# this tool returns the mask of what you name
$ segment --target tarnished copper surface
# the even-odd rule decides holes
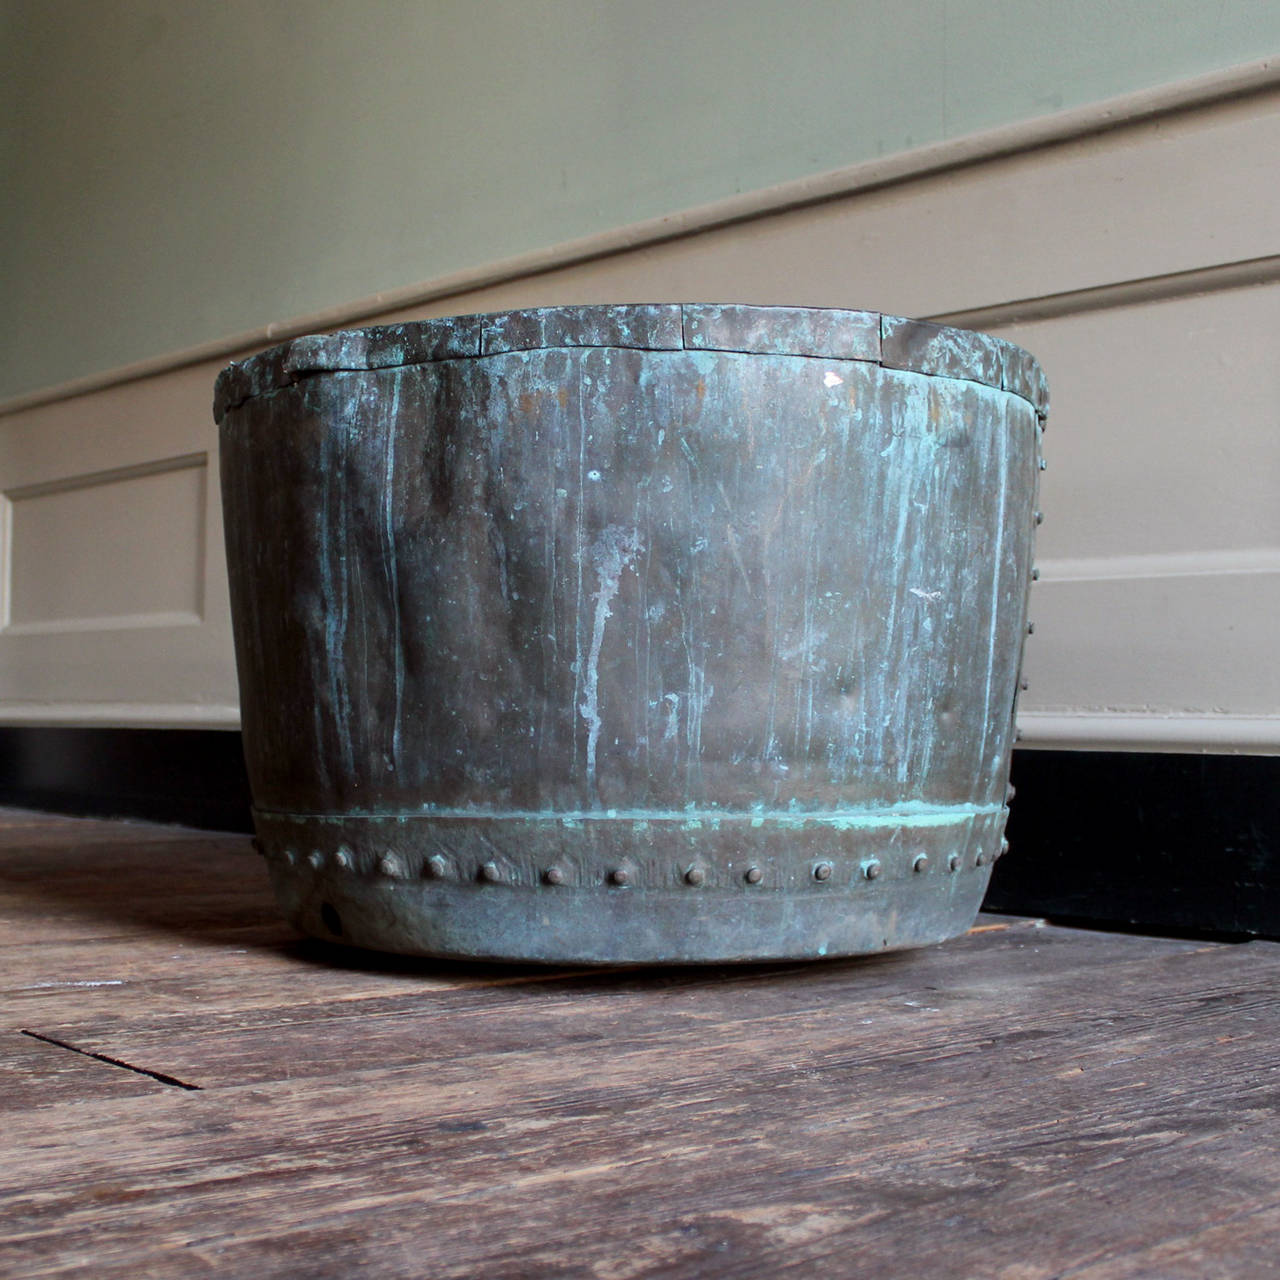
[[[260,837],[283,908],[303,930],[365,946],[430,954],[609,963],[835,955],[922,944],[963,931],[976,913],[1003,834],[1008,763],[1031,567],[1045,383],[1032,357],[996,338],[855,311],[663,305],[565,308],[446,319],[295,340],[225,371],[217,384],[226,525],[245,741]]]

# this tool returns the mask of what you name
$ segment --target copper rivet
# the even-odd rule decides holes
[[[1044,519],[1042,511],[1036,511],[1035,516],[1035,522],[1037,526],[1041,525]]]
[[[947,864],[949,871],[955,872],[960,867],[960,858],[958,854],[953,853],[948,856]]]
[[[694,887],[701,886],[705,881],[705,871],[700,867],[695,865],[689,867],[684,874],[684,878],[687,883]]]
[[[1042,472],[1047,469],[1047,461],[1043,458],[1039,458],[1039,468]]]
[[[1029,635],[1034,634],[1035,630],[1035,622],[1028,622],[1027,627],[1027,634]]]
[[[865,877],[869,880],[873,880],[879,877],[882,869],[881,864],[878,860],[872,860],[864,865],[863,870]]]
[[[987,856],[985,852],[979,851],[975,857],[975,865],[981,867],[985,865],[987,860]]]
[[[333,860],[335,865],[342,870],[350,870],[354,864],[354,859],[349,849],[341,847],[335,852]]]
[[[1037,567],[1033,567],[1031,571],[1031,577],[1033,581],[1038,581],[1040,578],[1040,569]]]
[[[922,873],[927,869],[929,862],[928,854],[920,853],[913,859],[912,868],[915,873]]]
[[[1002,838],[1000,845],[1000,856],[1003,856],[1008,853],[1010,845],[1007,838]]]
[[[393,853],[387,852],[379,861],[379,870],[386,876],[395,878],[403,875],[403,867],[398,858]]]
[[[563,870],[559,866],[553,865],[544,871],[543,880],[550,885],[559,885],[563,883],[565,878]]]
[[[444,878],[448,871],[448,865],[444,857],[437,854],[428,858],[426,864],[426,870],[428,875],[432,878]]]
[[[481,866],[481,875],[484,880],[493,883],[499,882],[503,878],[501,869],[497,863],[493,861],[488,861]]]
[[[748,884],[757,885],[762,881],[763,875],[762,869],[758,866],[752,865],[745,873],[744,878]]]
[[[816,864],[813,869],[813,875],[816,880],[821,881],[826,881],[830,879],[834,868],[830,862],[824,861]]]
[[[1006,803],[1014,799],[1016,792],[1016,787],[1012,784],[1008,784],[1006,791]]]
[[[324,861],[324,855],[322,851],[314,850],[308,854],[307,859],[310,866],[315,870],[319,870],[323,867]]]
[[[297,859],[295,851],[289,847],[282,851],[282,859],[285,864],[289,866],[295,865]]]
[[[1021,679],[1019,682],[1019,689],[1022,691],[1027,691],[1029,688],[1029,682],[1025,679]]]
[[[628,884],[630,877],[628,870],[625,868],[615,868],[609,874],[609,881],[616,886],[624,886]]]

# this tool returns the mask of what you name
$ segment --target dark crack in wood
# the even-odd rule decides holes
[[[130,1071],[150,1078],[165,1085],[189,1091],[201,1091],[202,1086],[186,1082],[168,1074],[137,1066],[107,1055],[87,1050],[49,1036],[26,1029],[22,1029],[21,1034],[33,1039],[115,1067]]]

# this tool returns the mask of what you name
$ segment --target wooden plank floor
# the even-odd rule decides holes
[[[812,966],[576,972],[381,961],[299,942],[277,918],[248,839],[143,825],[46,818],[0,811],[0,1275],[339,1277],[737,1277],[812,1276],[1070,1278],[1276,1276],[1280,1233],[1280,944],[1223,945],[1066,930],[1019,918],[985,917],[967,938],[916,953]]]

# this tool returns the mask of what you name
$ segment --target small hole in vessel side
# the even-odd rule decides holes
[[[321,918],[324,925],[332,935],[339,936],[343,933],[343,926],[339,913],[331,904],[326,902],[321,906]]]

